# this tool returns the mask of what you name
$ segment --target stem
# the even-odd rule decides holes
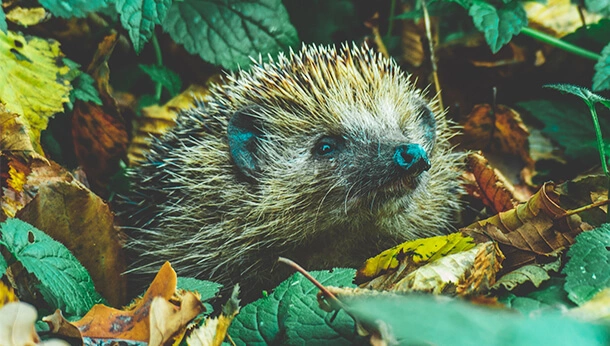
[[[601,162],[602,169],[607,179],[608,196],[607,199],[610,199],[610,172],[608,168],[605,151],[603,138],[596,111],[594,102],[585,101],[591,113],[596,134],[597,144]],[[608,211],[606,214],[606,222],[610,222],[610,214]]]
[[[441,110],[444,110],[442,99],[440,82],[438,76],[436,61],[435,57],[434,42],[431,31],[431,23],[428,11],[426,2],[425,0],[421,0],[421,5],[423,10],[425,27],[426,31],[426,35],[428,40],[428,47],[429,51],[433,77],[436,93],[438,97],[439,106]]]
[[[158,66],[162,66],[163,65],[162,60],[162,52],[159,43],[155,34],[153,33],[151,41],[152,41],[153,46],[155,53],[156,58],[156,62]],[[156,89],[155,96],[157,103],[160,103],[161,99],[162,91],[162,85],[159,81],[156,84]]]
[[[394,19],[395,13],[396,0],[391,0],[391,4],[389,17],[387,34],[386,35],[386,39],[390,37],[392,32]]]
[[[538,40],[566,51],[579,56],[596,61],[600,59],[601,55],[591,51],[582,48],[567,42],[528,27],[524,27],[520,32],[524,34]]]

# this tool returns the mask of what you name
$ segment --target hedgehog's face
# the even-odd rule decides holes
[[[383,106],[360,109],[344,107],[345,114],[337,114],[331,117],[342,120],[331,126],[327,123],[318,124],[310,117],[308,126],[300,130],[292,131],[282,126],[287,122],[296,122],[307,119],[308,115],[293,108],[246,107],[233,114],[228,127],[228,141],[233,162],[243,176],[250,178],[251,182],[273,184],[274,193],[296,195],[302,199],[294,204],[323,204],[325,208],[335,205],[342,210],[359,207],[376,208],[383,206],[387,201],[400,199],[411,193],[422,184],[422,177],[431,166],[437,131],[434,114],[423,100],[413,99],[405,109]],[[282,120],[276,121],[279,116]]]

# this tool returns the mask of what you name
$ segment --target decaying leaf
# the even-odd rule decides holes
[[[603,17],[599,14],[578,10],[578,5],[572,1],[568,0],[549,0],[544,3],[534,2],[528,2],[523,5],[527,13],[528,21],[535,27],[540,28],[556,37],[562,37],[570,33],[583,26],[583,18],[588,25],[596,22]]]
[[[160,270],[143,297],[127,310],[120,310],[97,304],[80,320],[73,323],[81,332],[84,337],[99,338],[112,338],[146,342],[150,341],[153,334],[157,335],[172,336],[178,334],[179,330],[162,329],[164,331],[154,330],[159,326],[150,320],[152,312],[151,308],[154,300],[158,298],[173,305],[171,314],[178,313],[177,318],[182,320],[177,327],[182,328],[193,318],[202,311],[203,305],[193,300],[194,295],[190,294],[181,297],[176,296],[176,284],[177,280],[175,271],[171,267],[167,261]],[[169,312],[166,305],[155,313]],[[185,312],[176,312],[184,308]],[[157,308],[162,304],[156,303]]]
[[[355,282],[360,284],[390,272],[390,275],[383,275],[390,283],[397,281],[398,277],[392,277],[398,273],[408,273],[421,266],[435,261],[447,255],[472,249],[476,245],[472,238],[463,236],[457,232],[449,235],[418,239],[409,241],[387,250],[374,257],[367,260],[361,268],[357,271]],[[378,280],[375,285],[378,287],[383,285]]]
[[[151,135],[158,137],[175,125],[176,118],[180,110],[192,107],[198,102],[207,100],[209,93],[209,88],[198,85],[192,85],[183,92],[172,99],[162,106],[154,105],[142,109],[142,116],[138,118],[133,137],[128,149],[128,159],[131,166],[144,160],[144,155],[148,151],[151,139]]]
[[[499,243],[500,250],[507,257],[503,264],[503,272],[509,272],[516,268],[539,261],[541,263],[548,262],[550,257],[558,251],[574,243],[574,237],[591,226],[582,222],[581,218],[577,215],[561,217],[566,211],[560,207],[557,194],[554,190],[554,183],[545,183],[541,189],[529,199],[527,203],[518,206],[510,211],[502,212],[485,220],[479,221],[460,230],[465,234],[473,237],[476,241],[485,242],[491,239]]]
[[[551,278],[548,273],[550,271],[559,272],[562,262],[560,256],[553,262],[542,264],[533,264],[524,266],[516,269],[500,277],[493,288],[503,287],[507,290],[511,291],[520,285],[526,282],[531,282],[535,287],[539,287],[542,283]]]
[[[229,326],[235,317],[239,312],[239,300],[238,298],[239,288],[237,285],[234,289],[232,294],[228,301],[223,307],[221,315],[213,318],[209,317],[206,319],[205,324],[192,331],[187,340],[187,344],[190,346],[219,346],[222,344],[226,337]]]
[[[528,140],[529,132],[527,128],[523,123],[519,114],[511,108],[502,105],[498,105],[494,108],[488,104],[481,104],[475,106],[468,117],[463,129],[462,143],[465,148],[472,149],[476,149],[496,153],[514,155],[518,157],[528,166],[533,166],[533,161],[529,155],[529,145]]]
[[[108,206],[103,200],[77,181],[66,182],[58,181],[45,184],[40,186],[34,199],[15,215],[21,219],[44,231],[56,240],[65,245],[88,270],[97,289],[112,305],[118,306],[125,303],[126,293],[126,283],[125,278],[122,274],[126,269],[120,238],[120,233],[114,226],[114,217]]]
[[[116,33],[106,37],[103,42],[99,44],[98,49],[87,71],[95,80],[103,105],[99,106],[89,102],[76,101],[72,121],[72,132],[76,156],[86,173],[93,190],[100,193],[105,190],[111,176],[118,170],[120,161],[126,157],[126,152],[128,136],[122,115],[116,102],[110,93],[108,61],[118,40],[118,36]]]
[[[173,343],[181,341],[186,331],[186,327],[190,321],[194,319],[198,314],[204,310],[203,305],[196,295],[190,292],[185,292],[181,297],[180,306],[176,306],[169,301],[161,297],[154,297],[150,307],[150,335],[149,344],[154,345],[163,345],[171,341]]]
[[[82,338],[80,331],[72,324],[64,318],[60,310],[58,309],[51,315],[43,317],[42,321],[47,323],[49,327],[50,332],[58,336],[80,339]]]
[[[0,308],[5,305],[12,302],[17,302],[18,300],[12,287],[6,285],[4,282],[0,281]]]
[[[20,302],[14,302],[5,305],[0,308],[0,341],[2,345],[13,346],[29,345],[34,346],[38,345],[55,346],[70,346],[67,342],[55,339],[42,342],[35,329],[35,324],[37,313],[34,307],[28,304]]]
[[[483,155],[479,153],[471,153],[467,158],[467,170],[472,173],[474,180],[465,186],[469,194],[479,198],[495,214],[499,212],[513,209],[520,202],[525,202],[526,200],[522,194],[516,193],[514,186],[503,176],[501,172],[491,167]]]
[[[8,111],[24,116],[25,121],[32,146],[37,152],[42,154],[42,149],[40,145],[40,132],[47,127],[48,119],[56,113],[63,111],[63,103],[69,102],[70,83],[66,78],[70,68],[63,64],[62,59],[63,55],[59,48],[59,42],[33,37],[26,37],[8,30],[7,34],[0,31],[0,53],[2,64],[0,64],[0,103],[4,104]]]

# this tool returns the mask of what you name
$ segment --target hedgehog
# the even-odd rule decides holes
[[[366,47],[345,44],[338,48],[311,45],[267,61],[256,60],[251,68],[225,77],[225,84],[213,87],[211,99],[179,113],[176,127],[154,141],[145,162],[128,172],[133,187],[121,203],[125,231],[128,235],[127,248],[133,261],[130,272],[144,276],[154,274],[164,261],[170,261],[179,275],[211,280],[227,285],[238,283],[247,291],[259,292],[273,287],[290,274],[290,270],[276,264],[279,255],[290,258],[309,269],[328,269],[336,267],[356,267],[378,252],[407,240],[444,233],[451,228],[453,216],[459,207],[459,179],[463,155],[452,150],[449,140],[455,131],[434,99],[430,100],[393,61]]]

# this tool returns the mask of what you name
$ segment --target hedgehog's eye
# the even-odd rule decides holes
[[[318,141],[313,150],[316,155],[321,156],[328,156],[333,153],[337,150],[339,145],[339,141],[335,138],[331,137],[324,137]]]

